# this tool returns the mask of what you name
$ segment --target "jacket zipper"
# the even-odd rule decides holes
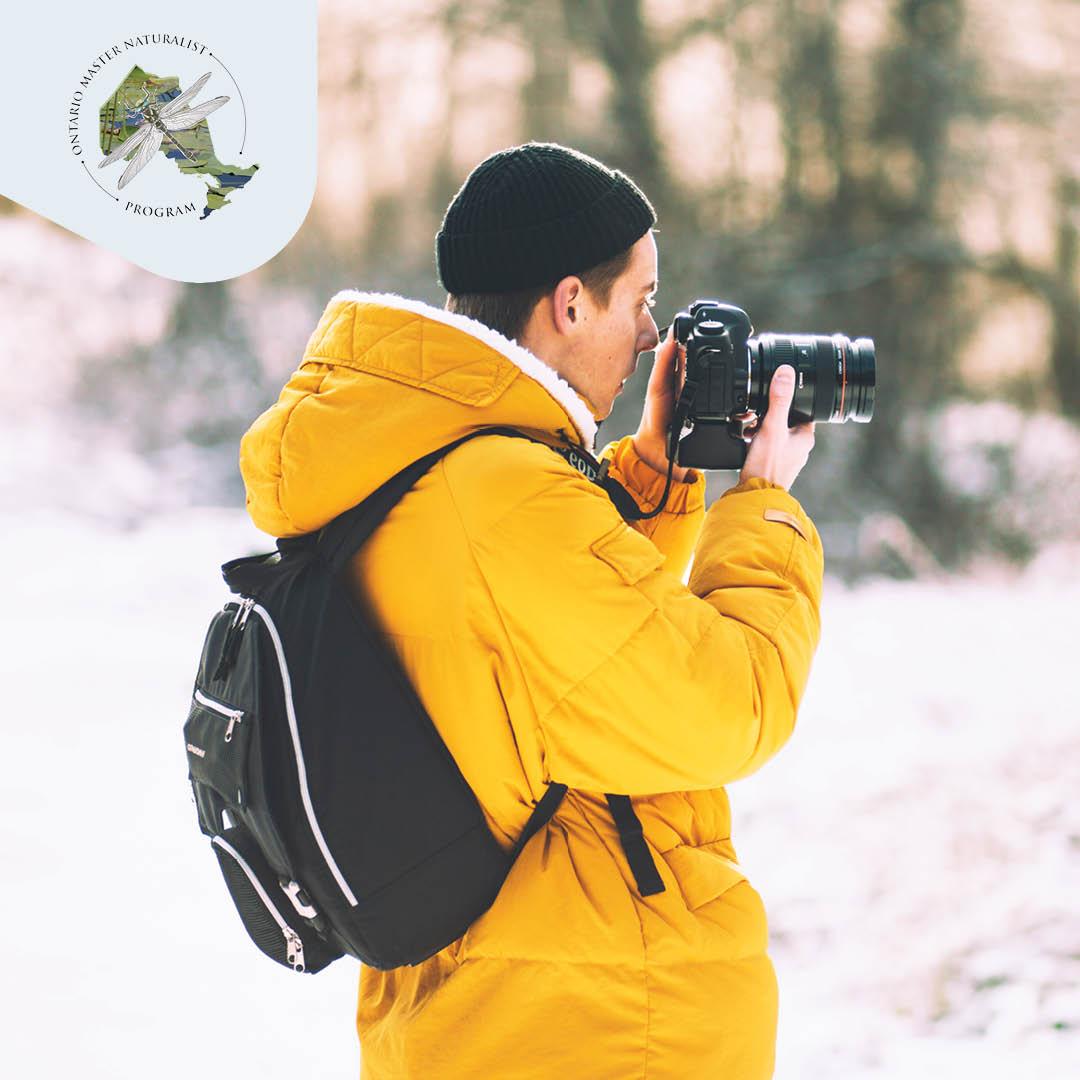
[[[280,928],[286,944],[286,959],[296,972],[304,972],[304,954],[302,941],[298,934],[288,925],[274,906],[259,880],[247,862],[232,845],[219,836],[214,836],[211,841],[228,853],[240,867],[268,911]]]
[[[204,707],[229,719],[224,738],[224,742],[231,742],[233,735],[233,729],[243,718],[244,710],[230,708],[222,703],[208,697],[197,688],[193,691],[195,700]]]
[[[252,600],[252,608],[259,616],[265,625],[273,642],[281,675],[287,714],[297,769],[299,787],[303,805],[309,826],[325,862],[343,895],[351,906],[356,907],[358,902],[331,853],[316,818],[308,786],[305,766],[301,747],[289,673],[280,636],[270,615],[263,606]]]

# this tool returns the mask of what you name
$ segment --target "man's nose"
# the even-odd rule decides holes
[[[658,330],[655,322],[650,315],[650,329],[646,339],[639,351],[650,351],[655,350],[660,341]]]

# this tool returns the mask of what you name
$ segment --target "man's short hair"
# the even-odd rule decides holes
[[[447,297],[446,310],[475,319],[512,340],[519,341],[538,302],[553,292],[561,278],[548,284],[506,293],[470,293],[458,295],[451,294]],[[627,269],[631,260],[631,247],[608,259],[577,274],[585,287],[603,310],[609,306],[613,284]]]

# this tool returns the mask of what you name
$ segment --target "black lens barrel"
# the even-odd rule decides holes
[[[850,359],[848,367],[848,383],[850,390],[850,406],[843,419],[849,418],[857,422],[869,422],[873,415],[875,400],[876,378],[876,358],[874,342],[871,338],[856,338],[850,345]]]
[[[796,387],[790,415],[792,424],[814,421],[841,423],[848,421],[868,422],[873,415],[875,382],[875,354],[873,340],[861,337],[854,341],[839,333],[832,335],[794,335],[767,333],[746,341],[750,356],[751,408],[761,416],[766,412],[772,376],[778,367],[789,364],[796,369]]]

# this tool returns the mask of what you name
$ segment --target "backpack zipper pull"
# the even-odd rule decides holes
[[[226,742],[231,741],[235,725],[242,721],[244,710],[230,708],[223,703],[212,699],[206,695],[196,686],[194,693],[195,700],[204,707],[216,713],[229,718],[224,738]]]
[[[288,963],[298,972],[304,972],[304,953],[302,939],[291,928],[285,927],[284,934],[287,944],[286,955]]]
[[[238,607],[237,611],[230,629],[235,629],[238,633],[242,631],[249,617],[255,602],[254,598],[248,597],[243,597]]]
[[[237,710],[230,716],[224,738],[224,742],[230,742],[232,738],[234,726],[242,720],[242,711]]]
[[[246,597],[241,600],[228,629],[219,662],[211,678],[216,681],[227,675],[235,660],[238,649],[240,636],[253,608],[255,602],[254,598]]]

